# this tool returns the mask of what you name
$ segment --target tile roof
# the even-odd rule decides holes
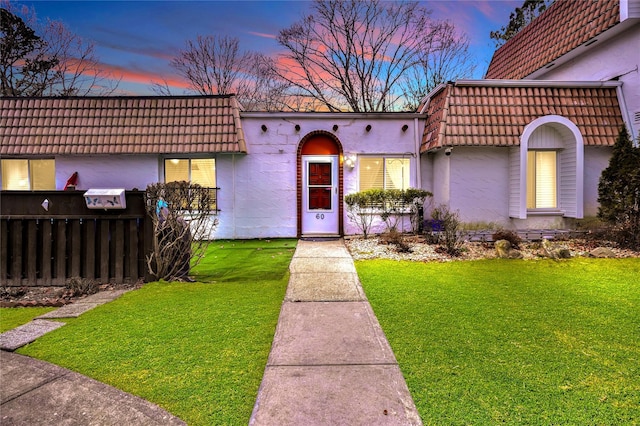
[[[556,0],[544,13],[539,16],[495,52],[484,78],[491,79],[522,79],[593,38],[620,22],[619,0]]]
[[[616,88],[619,83],[581,83],[538,81],[461,81],[448,84],[432,95],[426,107],[427,118],[421,145],[421,152],[448,146],[518,146],[525,126],[537,118],[548,115],[563,116],[576,124],[582,134],[585,145],[600,146],[612,146],[623,123]]]
[[[25,155],[160,154],[165,153],[180,154],[236,152],[247,152],[239,115],[240,107],[234,95],[223,96],[165,97],[94,97],[60,98],[0,98],[0,155]]]

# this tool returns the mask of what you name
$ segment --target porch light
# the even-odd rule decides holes
[[[406,124],[405,123],[402,127],[402,131],[405,132],[407,131],[409,126]]]
[[[333,130],[334,132],[337,131],[339,126],[336,124],[334,125],[333,126]]]
[[[365,130],[368,132],[370,132],[372,128],[372,127],[370,124],[366,126]]]
[[[353,169],[355,166],[357,158],[356,154],[347,154],[345,157],[344,162],[345,166],[351,169]]]
[[[302,127],[298,124],[295,125],[295,129],[298,133],[299,132],[301,128]]]
[[[268,130],[267,126],[263,124],[261,127],[261,129],[264,133],[265,132]]]

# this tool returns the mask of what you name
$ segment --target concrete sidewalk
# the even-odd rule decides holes
[[[302,241],[298,245],[290,266],[291,275],[268,362],[250,422],[253,426],[293,425],[422,425],[421,421],[392,351],[362,289],[352,260],[342,240],[328,241]]]

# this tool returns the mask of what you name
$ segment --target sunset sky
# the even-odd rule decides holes
[[[310,10],[310,1],[76,1],[11,1],[15,4],[23,4],[34,8],[39,19],[48,19],[63,21],[72,32],[94,42],[97,54],[105,69],[122,78],[117,95],[153,95],[150,82],[164,79],[170,83],[173,94],[186,94],[186,83],[169,66],[169,61],[185,44],[186,40],[194,39],[199,35],[224,35],[238,37],[242,50],[251,50],[274,55],[282,51],[275,38],[279,31],[292,25]],[[488,32],[498,29],[507,23],[512,10],[522,4],[522,0],[430,0],[422,2],[433,11],[433,18],[452,20],[458,29],[467,33],[471,41],[471,50],[478,64],[475,78],[482,78],[495,48]]]

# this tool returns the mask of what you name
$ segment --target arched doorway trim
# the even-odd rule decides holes
[[[326,156],[331,156],[336,158],[337,162],[337,187],[338,191],[337,204],[338,218],[337,235],[343,235],[343,160],[343,148],[341,143],[337,137],[331,133],[324,131],[318,130],[309,133],[302,138],[298,146],[297,153],[297,229],[298,237],[303,236],[303,223],[304,201],[306,188],[303,177],[305,174],[303,160],[303,156],[315,156],[319,157]]]

